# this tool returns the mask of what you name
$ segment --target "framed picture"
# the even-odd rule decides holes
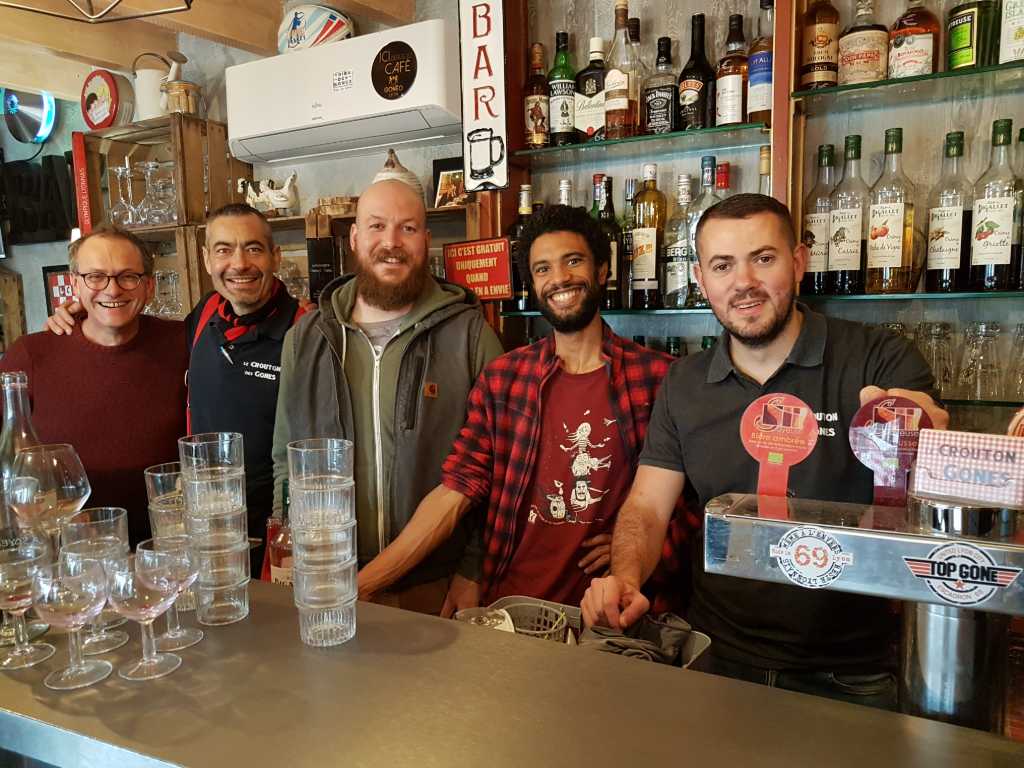
[[[433,160],[433,177],[435,194],[434,207],[440,208],[463,205],[469,200],[469,194],[465,189],[463,170],[463,161],[461,157]]]
[[[71,271],[67,265],[42,266],[44,286],[46,293],[46,300],[47,316],[51,316],[56,308],[68,302],[73,298],[74,290]]]

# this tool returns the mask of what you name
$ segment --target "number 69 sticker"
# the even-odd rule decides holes
[[[826,587],[840,577],[847,565],[852,565],[854,559],[852,554],[844,552],[838,540],[826,531],[813,526],[803,526],[789,530],[776,544],[770,547],[770,557],[777,559],[782,572],[793,583],[804,588],[817,589]]]

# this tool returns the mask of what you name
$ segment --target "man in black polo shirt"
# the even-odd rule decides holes
[[[850,421],[862,403],[886,392],[913,398],[927,410],[938,428],[948,424],[948,415],[933,402],[934,380],[926,362],[910,343],[886,331],[822,316],[794,300],[806,264],[807,248],[795,240],[788,209],[773,199],[760,195],[736,195],[706,211],[696,231],[699,260],[696,277],[724,331],[716,347],[674,363],[658,395],[636,478],[614,529],[611,576],[593,581],[582,603],[585,622],[626,628],[649,609],[639,589],[658,561],[673,507],[681,492],[702,509],[710,499],[727,492],[756,492],[759,467],[740,444],[740,418],[749,404],[764,394],[779,392],[794,395],[811,406],[820,422],[819,439],[810,457],[790,470],[788,491],[797,497],[859,503],[872,501],[872,474],[851,453],[847,438]],[[703,536],[695,531],[692,554],[694,588],[689,616],[692,625],[713,637],[707,669],[727,676],[883,707],[894,707],[896,690],[889,649],[895,627],[888,603],[879,599],[709,574],[702,569]]]

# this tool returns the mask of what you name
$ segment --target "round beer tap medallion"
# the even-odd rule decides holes
[[[874,472],[874,504],[890,506],[905,506],[906,500],[908,475],[917,455],[920,430],[933,427],[931,419],[921,406],[908,398],[884,396],[867,403],[859,409],[852,420],[849,435],[851,448],[859,461]]]
[[[810,406],[795,396],[779,393],[774,393],[760,397],[748,406],[741,419],[740,438],[747,452],[760,464],[758,491],[758,496],[787,497],[789,469],[811,455],[818,438],[818,422]]]

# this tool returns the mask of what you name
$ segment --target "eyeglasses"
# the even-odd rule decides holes
[[[137,288],[145,275],[132,272],[122,272],[116,275],[109,275],[101,272],[79,273],[74,273],[82,279],[90,290],[104,290],[108,286],[111,279],[114,279],[120,288],[127,291]]]

